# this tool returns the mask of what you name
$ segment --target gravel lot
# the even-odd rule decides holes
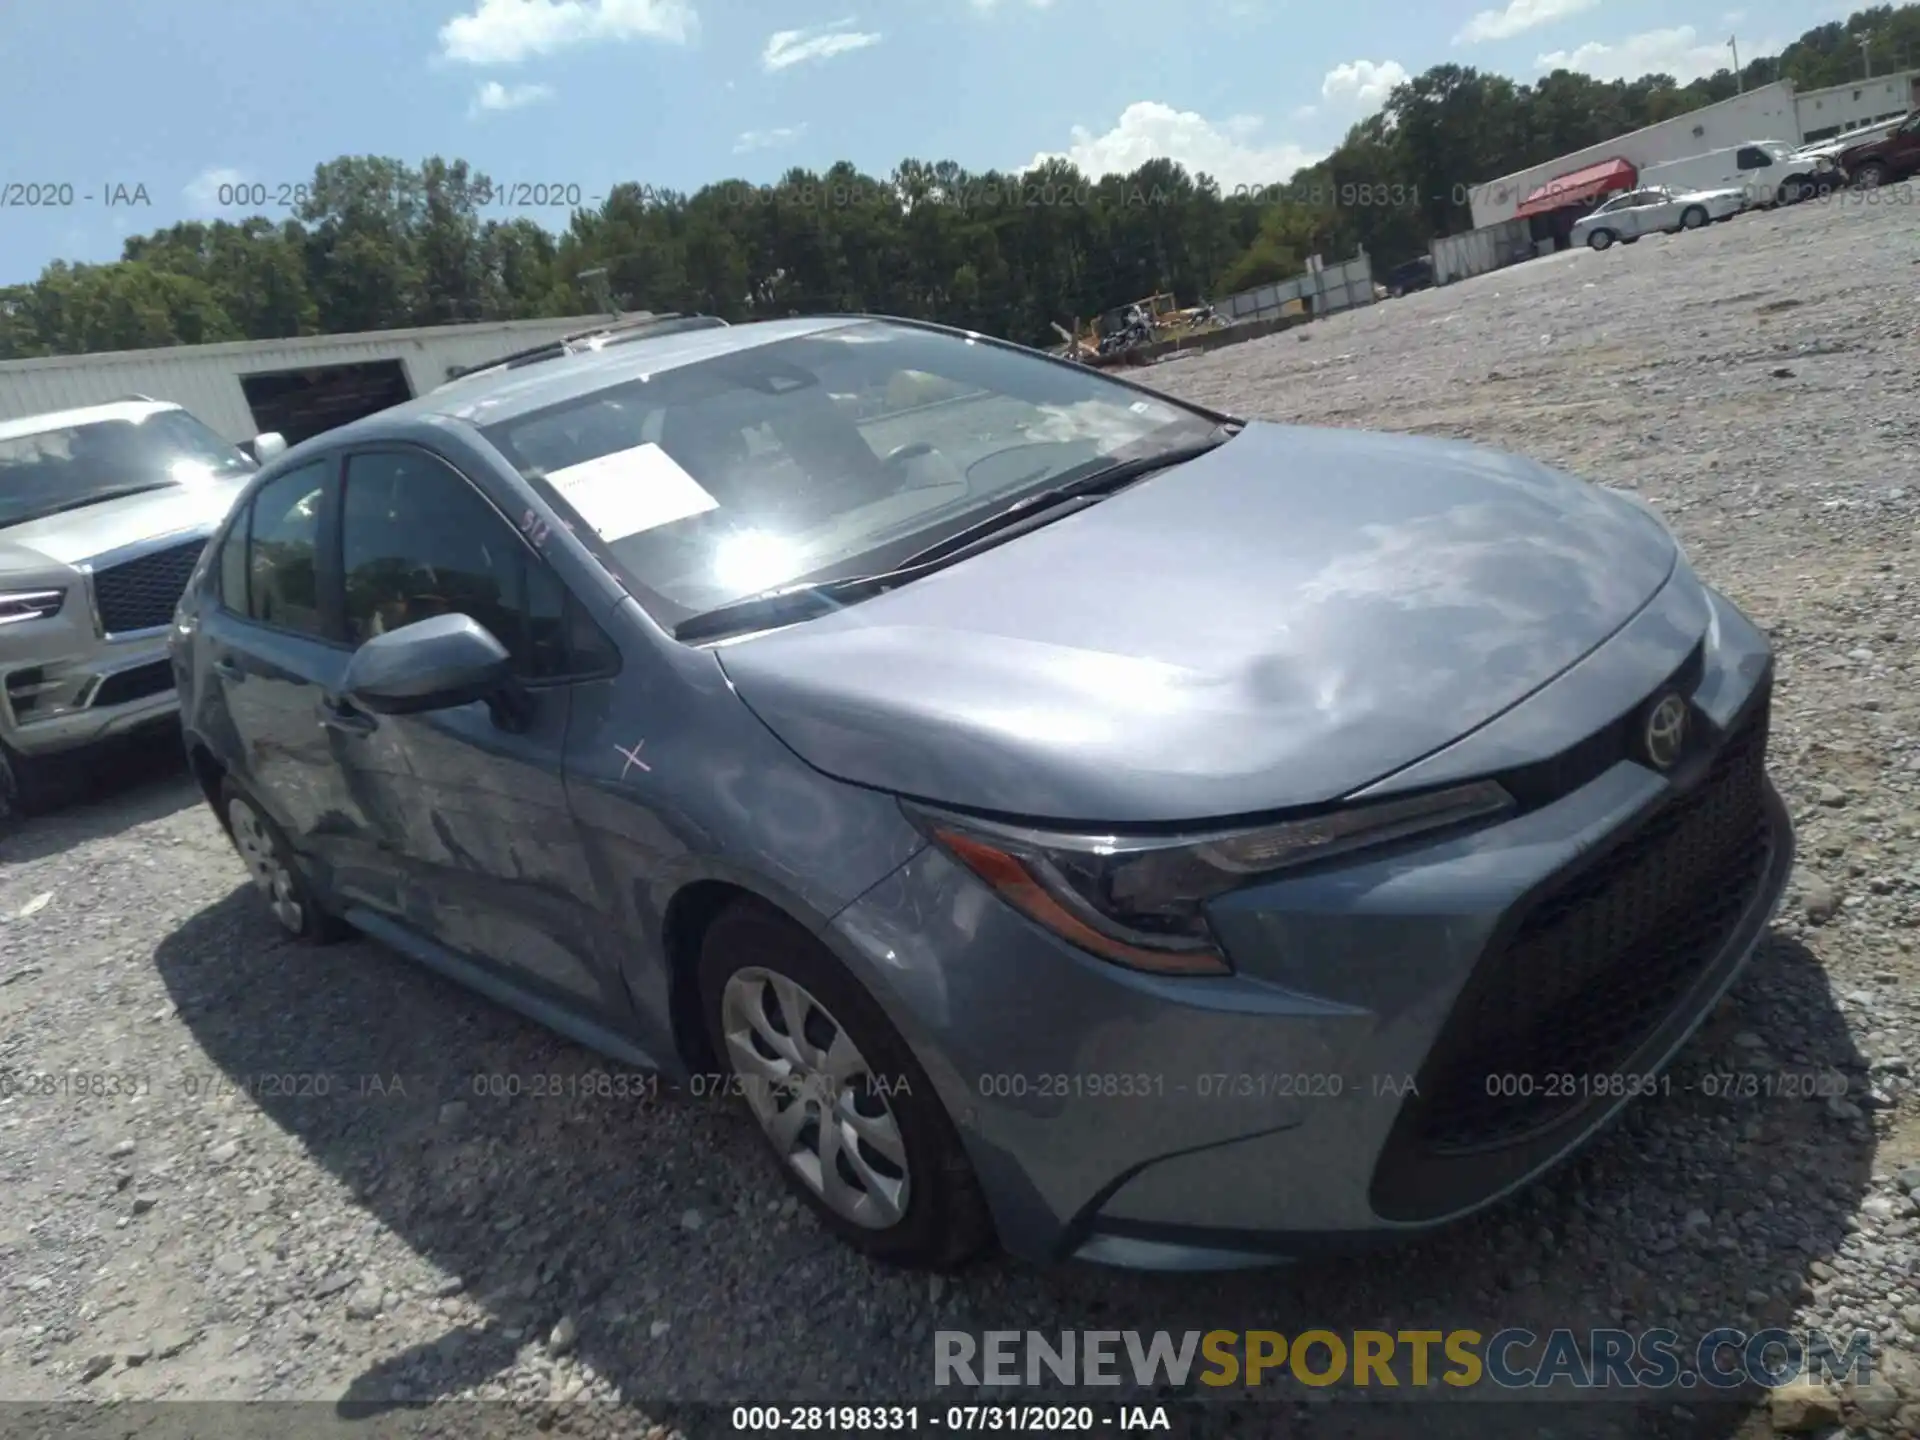
[[[98,796],[25,826],[0,852],[0,1069],[110,1073],[142,1092],[0,1100],[0,1398],[46,1401],[88,1397],[361,1401],[356,1428],[396,1401],[441,1397],[527,1402],[468,1413],[449,1433],[553,1421],[552,1401],[629,1401],[566,1408],[560,1428],[642,1434],[686,1401],[927,1398],[935,1329],[1671,1326],[1682,1333],[1774,1323],[1875,1331],[1884,1381],[1847,1397],[1844,1415],[1789,1415],[1790,1406],[1538,1409],[1488,1405],[1317,1406],[1314,1433],[1512,1433],[1764,1436],[1797,1422],[1889,1435],[1920,1430],[1920,1043],[1920,691],[1920,235],[1913,195],[1889,190],[1878,205],[1814,204],[1599,254],[1576,252],[1145,372],[1170,391],[1264,418],[1422,431],[1488,441],[1640,491],[1674,522],[1703,573],[1769,628],[1781,651],[1773,768],[1800,826],[1802,857],[1790,906],[1735,993],[1681,1057],[1673,1096],[1647,1101],[1580,1161],[1497,1213],[1389,1256],[1247,1275],[1171,1278],[990,1263],[948,1282],[879,1271],[834,1244],[783,1195],[744,1112],[687,1095],[569,1101],[477,1096],[474,1076],[594,1073],[603,1062],[363,941],[312,951],[281,945],[192,783],[164,757],[100,780]],[[1846,1097],[1716,1096],[1680,1087],[1734,1069],[1770,1078],[1827,1069],[1846,1077]]]

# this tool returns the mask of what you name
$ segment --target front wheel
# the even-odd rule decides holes
[[[1681,220],[1681,227],[1686,230],[1695,230],[1703,227],[1708,223],[1709,219],[1707,212],[1703,207],[1693,206],[1684,211]]]
[[[1870,161],[1863,164],[1853,176],[1856,187],[1863,189],[1877,189],[1887,180],[1887,171],[1885,165],[1878,161]]]
[[[1597,251],[1602,251],[1608,248],[1613,244],[1615,237],[1611,231],[1604,229],[1594,230],[1587,241],[1591,248]]]
[[[697,975],[712,1048],[771,1147],[785,1181],[843,1242],[880,1261],[927,1269],[953,1269],[985,1250],[992,1241],[992,1224],[971,1166],[926,1073],[876,1001],[822,944],[784,916],[759,902],[740,901],[715,919],[703,940]]]

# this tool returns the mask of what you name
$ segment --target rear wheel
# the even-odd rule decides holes
[[[1611,231],[1604,229],[1597,229],[1590,234],[1588,242],[1591,248],[1597,251],[1602,251],[1610,247],[1616,238]]]
[[[220,788],[220,811],[233,844],[274,921],[289,937],[314,943],[326,943],[344,937],[348,927],[322,908],[312,888],[297,866],[283,834],[251,797],[228,778]]]
[[[1704,227],[1709,222],[1709,216],[1704,207],[1694,206],[1684,211],[1680,221],[1683,229],[1692,230]]]
[[[925,1072],[875,1000],[818,941],[777,911],[757,902],[741,900],[714,919],[703,940],[697,973],[709,1040],[771,1148],[787,1183],[842,1241],[878,1260],[919,1268],[951,1269],[978,1255],[993,1241],[986,1205],[960,1141]]]

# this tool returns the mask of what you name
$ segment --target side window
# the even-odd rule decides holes
[[[1756,147],[1749,146],[1738,149],[1736,160],[1737,167],[1742,170],[1760,169],[1769,167],[1772,162],[1770,156]]]
[[[319,636],[324,630],[319,600],[317,562],[320,519],[331,462],[319,461],[283,475],[263,487],[254,498],[246,544],[246,614],[256,621],[282,629]]]
[[[524,679],[553,679],[595,668],[574,652],[575,604],[554,572],[534,555],[480,493],[448,465],[420,451],[398,450],[359,454],[349,458],[342,504],[341,535],[347,638],[353,644],[436,615],[462,612],[486,627],[507,647]]]
[[[236,515],[228,531],[218,560],[217,581],[220,602],[230,611],[243,615],[249,612],[247,550],[252,507]]]

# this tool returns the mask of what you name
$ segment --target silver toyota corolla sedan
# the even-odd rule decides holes
[[[944,1266],[998,1242],[1020,1256],[1170,1268],[1245,1265],[1414,1232],[1486,1207],[1566,1156],[1641,1094],[1733,980],[1779,902],[1793,837],[1764,767],[1772,661],[1764,635],[1695,575],[1663,524],[1637,501],[1512,455],[1430,439],[1244,422],[975,334],[846,316],[646,336],[486,374],[304,443],[263,468],[207,551],[177,616],[173,655],[193,767],[281,925],[306,938],[354,927],[620,1060],[738,1095],[785,1179],[846,1241],[884,1259]]]

